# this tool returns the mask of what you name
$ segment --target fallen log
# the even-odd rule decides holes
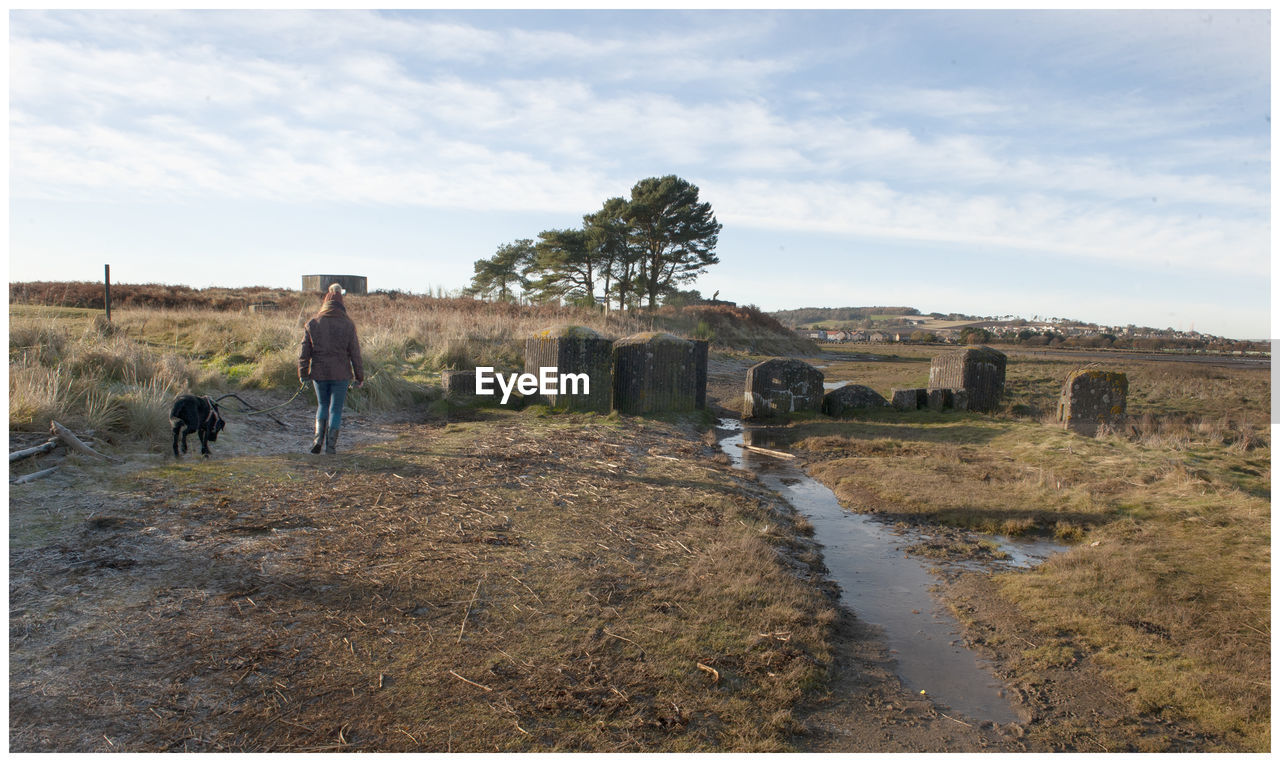
[[[50,475],[59,469],[58,465],[50,468],[28,474],[13,480],[12,484],[22,484],[36,480]]]
[[[792,454],[751,445],[743,444],[741,448],[754,452],[756,452],[774,457],[784,459],[794,459],[796,456]]]
[[[55,421],[51,421],[51,434],[63,442],[70,448],[78,452],[117,463],[123,462],[121,460],[98,452],[87,445],[77,437],[69,429]]]
[[[43,444],[33,447],[10,453],[9,458],[10,463],[12,463],[33,456],[50,452],[55,449],[58,443],[58,439],[50,439]]]

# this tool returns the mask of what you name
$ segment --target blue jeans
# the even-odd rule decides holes
[[[340,428],[343,407],[349,384],[348,380],[313,380],[318,403],[316,417],[317,423],[327,423],[327,428],[333,432]]]

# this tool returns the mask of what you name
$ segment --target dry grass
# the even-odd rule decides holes
[[[302,328],[319,301],[297,292],[271,292],[261,289],[169,289],[158,286],[120,287],[121,298],[109,325],[93,310],[62,306],[15,304],[10,309],[10,427],[16,430],[41,430],[52,420],[99,431],[115,439],[153,443],[167,424],[148,413],[134,419],[144,402],[169,399],[182,392],[217,393],[244,388],[290,393],[297,388],[296,359]],[[368,384],[349,400],[355,410],[386,410],[427,403],[436,396],[440,370],[488,365],[507,371],[523,369],[523,340],[541,330],[578,323],[612,338],[655,329],[714,339],[721,347],[739,344],[786,350],[813,345],[790,336],[776,321],[751,308],[693,307],[621,315],[559,307],[537,307],[399,294],[377,294],[366,296],[348,295],[346,304],[359,329]],[[85,284],[11,284],[11,296],[69,304],[92,303],[93,290]],[[280,307],[273,312],[248,312],[245,305],[270,296]]]
[[[667,424],[563,416],[550,419],[496,411],[493,419],[416,431],[400,440],[320,462],[301,456],[247,457],[161,466],[114,483],[112,507],[14,542],[11,560],[11,744],[15,750],[98,751],[784,751],[793,749],[794,707],[826,675],[835,605],[780,558],[812,556],[812,548],[797,541],[791,509],[706,458],[692,432]]]
[[[1003,593],[1034,623],[1036,644],[1022,665],[1033,669],[1079,658],[1096,662],[1137,716],[1153,726],[1165,721],[1188,724],[1205,737],[1204,749],[1263,751],[1270,747],[1270,525],[1269,372],[1181,362],[1116,361],[1130,377],[1130,425],[1089,439],[1068,433],[1026,410],[1049,410],[1067,373],[1080,362],[1011,357],[1008,372],[1013,397],[995,417],[953,412],[874,412],[852,422],[799,421],[790,426],[798,448],[811,456],[811,472],[832,487],[848,507],[988,531],[1051,535],[1079,544],[1031,573],[999,577]],[[836,371],[883,392],[923,382],[928,366],[920,358],[845,363]],[[1159,737],[1128,740],[1134,750],[1161,750]]]

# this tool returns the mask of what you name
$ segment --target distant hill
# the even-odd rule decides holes
[[[776,311],[769,313],[785,325],[798,327],[817,322],[835,322],[869,320],[883,320],[889,318],[920,315],[919,309],[902,306],[872,306],[865,307],[817,308],[813,307]]]

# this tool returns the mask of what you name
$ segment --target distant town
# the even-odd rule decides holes
[[[847,308],[808,308],[771,312],[772,316],[801,335],[819,342],[844,343],[995,343],[1040,346],[1220,353],[1270,355],[1269,342],[1236,340],[1190,330],[1158,329],[1133,325],[1102,325],[1064,318],[1035,316],[1031,319],[1009,316],[978,317],[959,314],[923,313],[911,307],[851,307]]]

